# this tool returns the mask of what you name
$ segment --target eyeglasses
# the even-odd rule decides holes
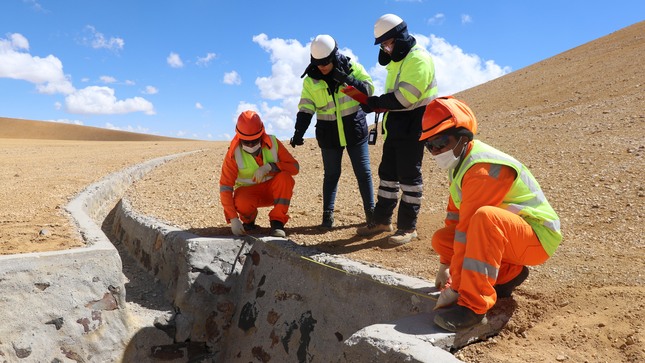
[[[436,151],[440,150],[444,148],[450,143],[450,139],[448,135],[442,135],[430,141],[426,141],[425,146],[430,152]]]
[[[249,146],[253,146],[260,142],[260,138],[256,138],[258,139],[250,140],[240,140],[243,145]]]
[[[388,39],[380,44],[380,48],[385,51],[386,50],[390,50],[394,43],[394,39]]]

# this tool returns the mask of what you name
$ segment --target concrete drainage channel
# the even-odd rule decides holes
[[[495,334],[506,324],[514,308],[510,303],[498,304],[489,315],[489,324],[458,334],[445,332],[432,324],[432,310],[438,294],[432,283],[303,247],[286,239],[264,238],[199,237],[134,212],[122,197],[131,184],[157,166],[188,152],[149,161],[113,174],[87,188],[67,206],[87,243],[87,247],[64,251],[0,256],[0,291],[6,292],[0,299],[0,361],[78,362],[256,362],[365,362],[369,361],[460,362],[449,351]],[[127,293],[122,261],[133,258],[161,288],[168,307],[160,310],[144,308],[146,296],[137,304],[126,301]],[[100,230],[110,216],[112,241]]]

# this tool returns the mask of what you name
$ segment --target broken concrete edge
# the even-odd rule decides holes
[[[0,312],[0,337],[0,355],[8,359],[29,357],[30,361],[43,361],[64,360],[69,356],[90,357],[96,361],[115,361],[122,353],[117,347],[127,345],[140,323],[126,311],[123,268],[121,259],[116,249],[101,230],[100,223],[130,185],[155,167],[172,159],[196,152],[200,150],[154,159],[116,172],[85,188],[74,197],[65,208],[71,219],[70,223],[75,223],[86,246],[65,250],[6,255],[0,255],[0,290],[4,292]]]

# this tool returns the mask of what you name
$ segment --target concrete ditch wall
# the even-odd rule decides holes
[[[79,362],[119,362],[124,348],[137,328],[125,306],[125,292],[121,258],[115,248],[99,227],[108,212],[133,182],[155,167],[184,153],[152,160],[113,174],[85,189],[66,206],[87,246],[63,251],[6,255],[0,256],[0,314],[0,362],[62,362],[72,360]]]
[[[456,335],[439,330],[432,323],[432,310],[438,294],[430,282],[318,252],[281,238],[265,238],[199,237],[134,212],[124,198],[117,207],[113,227],[114,233],[136,259],[165,284],[168,296],[176,307],[175,326],[175,341],[206,342],[213,352],[217,352],[212,361],[308,362],[312,361],[339,362],[371,361],[380,355],[390,361],[429,362],[459,362],[448,351],[452,346]],[[386,324],[394,321],[392,332],[364,329],[377,324]],[[415,334],[406,333],[406,326],[417,326]],[[240,261],[232,268],[239,251]],[[413,315],[412,321],[399,320]]]
[[[428,282],[307,249],[283,239],[201,238],[132,212],[126,200],[119,201],[113,228],[117,235],[143,267],[166,285],[166,294],[177,310],[170,326],[144,326],[127,309],[121,259],[115,248],[98,226],[131,184],[155,167],[184,153],[156,159],[113,174],[83,191],[67,207],[87,244],[85,248],[53,252],[0,256],[0,289],[5,293],[0,300],[0,360],[8,362],[108,362],[153,361],[151,347],[167,362],[186,362],[186,352],[205,346],[210,350],[199,358],[188,358],[192,362],[249,361],[300,362],[323,361],[338,362],[377,361],[402,362],[458,362],[447,350],[491,334],[491,330],[454,334],[435,331],[431,309],[437,294]],[[167,347],[182,349],[181,355]]]

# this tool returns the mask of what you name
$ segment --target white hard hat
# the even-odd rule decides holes
[[[311,55],[312,61],[321,61],[326,60],[337,50],[337,46],[335,40],[329,35],[323,34],[315,37],[311,44]]]
[[[374,28],[375,45],[379,44],[388,39],[392,38],[403,30],[407,28],[407,24],[398,16],[393,14],[385,14],[378,19],[375,23]]]

